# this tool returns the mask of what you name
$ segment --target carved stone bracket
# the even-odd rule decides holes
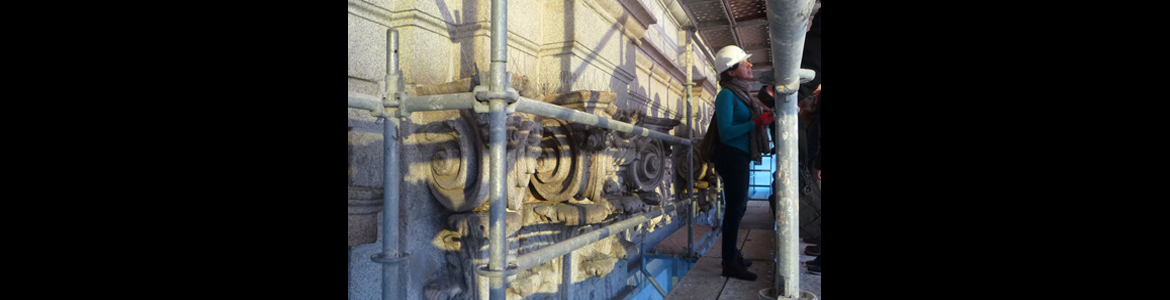
[[[627,245],[621,243],[617,236],[610,236],[580,250],[579,255],[574,255],[574,259],[578,261],[573,265],[578,266],[578,271],[574,277],[574,282],[582,281],[592,276],[597,277],[604,277],[610,273],[614,268],[619,259],[623,259],[627,258]]]
[[[542,147],[543,125],[539,122],[532,120],[533,116],[526,114],[518,114],[509,118],[508,144],[507,149],[508,171],[507,185],[510,189],[508,193],[508,209],[520,210],[524,200],[528,199],[530,189],[529,186],[543,151]]]
[[[604,203],[598,204],[575,204],[571,203],[551,204],[544,204],[530,203],[526,207],[531,206],[531,215],[525,217],[527,224],[552,223],[562,223],[569,226],[592,224],[597,224],[606,220],[613,210],[613,207]]]
[[[610,203],[614,206],[615,212],[627,214],[634,214],[646,212],[650,211],[650,207],[646,205],[640,197],[634,196],[617,196],[609,198]]]
[[[518,278],[510,283],[508,292],[512,293],[520,297],[527,297],[538,292],[545,291],[551,291],[555,292],[557,287],[560,283],[559,276],[555,276],[561,272],[558,266],[559,259],[557,259],[523,272],[516,277]]]
[[[487,239],[490,217],[488,212],[472,212],[474,213],[456,214],[448,217],[448,224],[450,229],[460,235],[464,241],[471,239]],[[522,225],[523,218],[521,214],[516,212],[506,212],[506,234],[509,238],[514,237]]]

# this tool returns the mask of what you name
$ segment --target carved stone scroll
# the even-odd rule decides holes
[[[661,140],[647,139],[641,139],[637,146],[636,158],[631,166],[625,174],[628,182],[634,183],[638,191],[652,191],[662,183],[667,160]]]
[[[462,118],[429,123],[419,128],[414,135],[422,153],[430,155],[430,162],[422,165],[429,169],[428,186],[438,202],[448,209],[457,212],[469,212],[487,201],[488,193],[488,170],[483,160],[484,154],[482,150],[485,146],[480,134],[480,128],[473,118],[469,118],[468,113],[461,113]]]
[[[693,174],[685,171],[688,169],[687,162],[685,156],[675,160],[675,170],[679,170],[675,173],[685,182],[691,180],[692,176],[696,178],[696,188],[699,188],[698,183],[706,179],[708,165],[701,160],[697,146],[692,149],[693,154],[692,159],[695,169]],[[685,154],[684,150],[683,154]]]
[[[584,153],[578,150],[577,141],[567,121],[549,118],[541,121],[543,125],[543,134],[540,145],[542,149],[540,156],[535,163],[535,178],[531,182],[538,198],[556,203],[563,202],[572,198],[580,192],[584,167]]]

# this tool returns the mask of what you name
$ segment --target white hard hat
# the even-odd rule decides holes
[[[747,53],[740,48],[734,45],[729,45],[719,50],[716,55],[715,62],[715,68],[717,74],[727,70],[732,66],[749,58],[752,55]]]

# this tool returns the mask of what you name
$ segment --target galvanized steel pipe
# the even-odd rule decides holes
[[[560,106],[522,97],[515,103],[516,111],[527,113],[579,123],[601,127],[629,133],[633,133],[664,141],[671,144],[683,145],[687,145],[691,144],[689,140],[626,123],[578,111],[574,109]]]
[[[798,151],[797,92],[800,78],[799,69],[803,52],[803,45],[812,7],[812,0],[766,0],[767,12],[777,94],[775,129],[781,140],[775,141],[777,152],[775,158],[777,169],[774,189],[777,193],[778,203],[776,214],[776,250],[777,260],[774,287],[781,297],[792,298],[799,298],[801,294],[799,290],[799,218],[798,193],[799,181],[797,151]]]
[[[554,259],[572,251],[593,243],[610,236],[651,220],[657,217],[674,211],[680,206],[686,205],[694,201],[689,199],[681,203],[668,204],[657,210],[633,217],[627,219],[577,236],[523,255],[517,259],[518,268],[520,271],[530,269],[550,260]]]
[[[456,110],[473,109],[479,104],[475,99],[474,93],[468,93],[442,94],[437,95],[417,96],[412,96],[408,97],[399,103],[399,108],[404,115],[415,112],[426,111]]]
[[[384,143],[384,171],[383,184],[384,188],[383,229],[383,258],[396,258],[400,255],[399,246],[399,192],[401,177],[399,158],[398,128],[399,120],[389,113],[385,113],[386,119],[383,123],[384,129],[383,137]],[[383,300],[402,299],[402,290],[400,279],[406,279],[406,275],[400,277],[401,260],[397,263],[382,263],[382,283],[383,287],[382,296]],[[398,83],[389,81],[398,73],[396,51],[398,47],[397,39],[398,35],[397,31],[390,28],[387,32],[388,44],[387,64],[385,90],[385,95],[391,95],[397,91]],[[383,106],[379,99],[378,106]],[[387,109],[383,108],[378,111]]]
[[[371,112],[371,115],[375,117],[383,117],[385,109],[382,104],[381,98],[376,96],[359,93],[351,92],[348,95],[348,107],[366,110]]]
[[[508,245],[506,238],[506,164],[506,103],[505,99],[489,99],[489,172],[490,176],[489,195],[490,207],[489,226],[489,270],[502,271],[507,267],[506,256]],[[504,92],[508,87],[506,75],[507,51],[507,0],[491,0],[491,57],[489,90],[495,92]],[[506,300],[505,277],[496,276],[489,279],[489,300]]]
[[[606,128],[623,132],[633,133],[664,141],[671,144],[682,145],[691,145],[688,140],[630,124],[578,111],[574,109],[526,98],[520,97],[514,105],[516,111]],[[477,109],[478,104],[473,93],[457,93],[455,94],[448,94],[408,97],[399,103],[398,107],[404,114],[413,112],[426,111]],[[351,92],[351,102],[376,99],[360,95],[355,98]],[[362,105],[372,105],[358,103]]]
[[[506,125],[505,101],[501,99],[493,99],[489,101],[490,108],[489,117],[490,121],[489,138],[489,164],[490,184],[489,188],[490,214],[489,220],[490,224],[489,231],[489,270],[503,270],[506,266],[506,253],[508,249],[508,244],[506,240],[506,218],[505,214],[506,204],[506,167],[505,162]],[[490,300],[505,300],[504,277],[490,277]]]

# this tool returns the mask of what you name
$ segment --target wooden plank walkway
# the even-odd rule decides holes
[[[716,238],[707,251],[668,294],[664,300],[698,299],[739,300],[757,300],[759,290],[767,288],[773,284],[775,268],[774,259],[775,236],[773,218],[767,201],[750,201],[738,235],[739,246],[747,259],[753,260],[753,265],[747,269],[759,276],[755,281],[732,279],[722,276],[722,235]],[[650,251],[665,255],[682,254],[687,244],[686,228],[678,230]],[[801,266],[801,289],[808,291],[820,297],[820,276],[807,273],[807,267]],[[710,230],[709,226],[696,225],[694,231],[696,244]],[[801,254],[801,262],[810,261],[816,257]],[[807,245],[802,242],[800,248],[802,252]]]

